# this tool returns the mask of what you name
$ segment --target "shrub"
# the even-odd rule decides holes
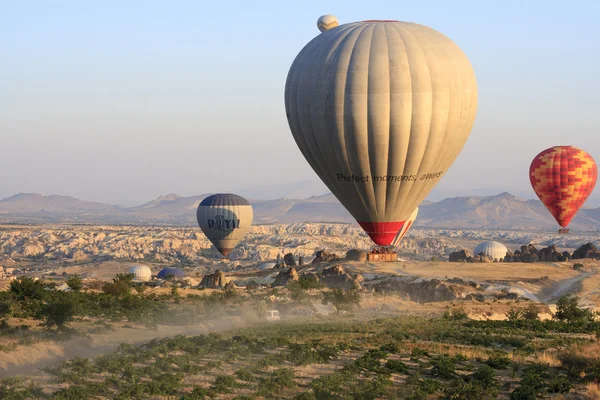
[[[488,399],[497,398],[498,390],[494,387],[486,387],[477,381],[472,381],[466,382],[460,379],[456,379],[449,384],[444,390],[444,399],[450,400],[479,399]]]
[[[487,365],[485,365],[478,368],[470,377],[480,385],[486,388],[491,388],[496,386],[496,382],[495,378],[496,374],[493,368]]]
[[[576,322],[584,320],[588,320],[588,321],[593,319],[593,315],[591,311],[585,309],[579,308],[579,300],[577,296],[570,297],[566,295],[559,298],[557,302],[557,311],[552,318],[562,321],[572,322]]]
[[[462,305],[460,306],[454,306],[450,309],[447,309],[444,313],[443,318],[449,320],[464,320],[468,318],[468,314],[467,312]]]
[[[83,282],[80,276],[76,275],[75,275],[70,277],[70,278],[66,280],[66,283],[71,290],[76,292],[80,291],[83,287]]]
[[[76,312],[76,302],[72,296],[64,295],[45,303],[41,308],[39,318],[45,321],[44,325],[49,328],[56,326],[59,329],[63,329],[65,324],[72,320]]]
[[[177,287],[178,286],[172,286],[171,291],[171,295],[174,300],[175,304],[179,304],[181,300],[181,296]]]
[[[305,290],[315,289],[319,289],[323,287],[323,285],[319,282],[313,279],[309,278],[305,276],[301,276],[298,281],[297,281],[300,287]]]
[[[573,269],[578,270],[585,268],[583,267],[585,266],[581,263],[576,263],[573,265]]]
[[[513,323],[517,321],[521,318],[523,312],[519,309],[511,306],[507,312],[506,311],[506,316],[508,320],[508,321]]]
[[[133,286],[133,282],[134,274],[118,274],[113,279],[113,283],[105,283],[102,289],[104,293],[109,294],[120,297],[129,294],[131,289]]]
[[[450,357],[446,355],[443,355],[431,361],[432,366],[431,373],[434,376],[449,379],[454,377],[456,366],[455,361]]]
[[[522,318],[526,320],[538,320],[539,315],[539,311],[538,306],[534,303],[530,303],[522,312]]]
[[[351,311],[354,306],[359,306],[360,302],[360,295],[357,290],[350,290],[345,292],[341,289],[333,289],[330,291],[324,292],[323,295],[322,304],[326,305],[331,303],[335,308],[338,313],[342,312]]]
[[[552,378],[549,382],[548,387],[548,391],[551,393],[569,393],[572,387],[571,380],[567,376],[563,375],[557,375]]]
[[[385,364],[385,368],[389,370],[392,373],[407,374],[408,372],[408,368],[404,362],[397,360],[391,359]]]
[[[147,286],[142,283],[139,283],[135,285],[135,287],[136,291],[140,294],[144,292],[147,288]]]
[[[9,317],[12,311],[12,306],[10,302],[8,301],[0,301],[0,318]]]
[[[488,360],[484,363],[491,367],[495,369],[502,370],[507,368],[511,365],[511,361],[509,357],[505,354],[501,353],[495,353],[491,355],[490,355],[488,359]]]
[[[305,290],[299,282],[300,281],[293,281],[287,285],[287,288],[290,292],[290,298],[295,301],[300,302],[305,302],[310,299],[310,297],[306,290]]]

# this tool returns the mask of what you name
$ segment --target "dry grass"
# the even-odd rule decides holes
[[[599,400],[600,398],[600,385],[596,383],[590,383],[585,386],[585,398],[588,400]]]
[[[571,356],[577,357],[587,361],[592,361],[596,360],[600,358],[600,342],[597,341],[592,343],[569,348],[565,353]]]

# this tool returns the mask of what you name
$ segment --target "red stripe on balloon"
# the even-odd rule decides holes
[[[362,222],[358,221],[359,224],[376,244],[382,246],[390,246],[398,233],[402,228],[406,221],[390,222]]]

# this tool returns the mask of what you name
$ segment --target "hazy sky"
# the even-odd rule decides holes
[[[600,162],[600,2],[596,1],[455,0],[383,1],[175,1],[91,1],[0,0],[0,122],[2,183],[0,198],[21,192],[71,195],[79,198],[125,204],[140,203],[166,193],[189,195],[318,178],[303,158],[290,133],[285,116],[283,93],[287,72],[297,52],[317,34],[316,21],[321,14],[335,14],[342,24],[367,19],[395,19],[425,24],[449,36],[465,52],[474,67],[479,87],[479,107],[474,129],[464,150],[438,186],[464,189],[465,194],[482,187],[531,192],[527,175],[530,161],[540,151],[552,145],[571,144],[583,148]]]

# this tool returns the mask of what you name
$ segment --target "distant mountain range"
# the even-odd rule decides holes
[[[0,201],[0,223],[54,223],[195,225],[195,212],[199,202],[209,194],[187,197],[170,194],[136,207],[123,207],[81,200],[67,196],[21,193]],[[460,229],[512,229],[535,230],[556,230],[557,224],[539,200],[523,200],[507,192],[491,196],[472,196],[448,198],[437,202],[426,201],[421,204],[419,214],[415,223],[416,227]],[[278,199],[270,200],[249,198],[253,206],[255,215],[254,219],[255,223],[331,222],[354,223],[353,219],[331,193],[319,196],[313,196],[306,199]],[[588,231],[597,231],[600,227],[600,208],[582,208],[570,225],[571,230]]]

